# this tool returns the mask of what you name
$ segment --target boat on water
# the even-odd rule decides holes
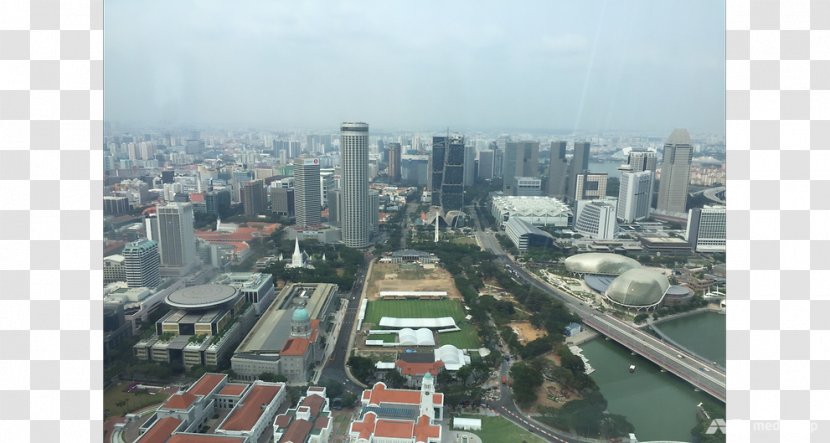
[[[633,364],[629,366],[629,372],[632,373],[634,372],[636,368]]]

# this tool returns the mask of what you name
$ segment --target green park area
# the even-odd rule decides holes
[[[448,344],[453,345],[460,349],[478,349],[481,345],[478,333],[474,325],[466,321],[463,320],[457,324],[461,329],[460,331],[452,332],[438,333],[437,338],[438,344],[442,346]]]
[[[477,417],[465,417],[468,418],[479,418],[482,422],[482,427],[481,431],[470,431],[474,434],[478,435],[484,443],[492,442],[541,443],[546,442],[542,438],[529,432],[526,430],[517,426],[503,417],[475,416]]]
[[[457,322],[461,321],[465,315],[464,310],[460,302],[455,300],[443,299],[445,300],[375,300],[368,303],[365,320],[366,323],[378,324],[382,317],[413,318],[428,318],[451,317]]]
[[[126,392],[126,384],[119,383],[106,389],[104,393],[104,408],[106,416],[123,416],[126,414],[151,405],[158,404],[166,400],[168,394],[162,393],[152,394],[145,391]]]

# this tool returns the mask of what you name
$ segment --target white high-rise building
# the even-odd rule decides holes
[[[158,240],[161,258],[161,265],[168,267],[188,267],[196,263],[197,258],[195,246],[195,238],[193,228],[193,206],[189,203],[179,203],[175,202],[162,206],[157,206],[158,222]]]
[[[146,239],[142,239],[127,244],[124,248],[122,253],[124,261],[124,269],[128,286],[132,288],[137,288],[141,287],[154,288],[160,284],[160,260],[158,248],[156,242]]]
[[[686,239],[694,251],[699,252],[725,252],[726,248],[726,208],[723,206],[705,206],[702,208],[691,209],[688,214],[686,234]]]
[[[294,168],[294,188],[296,227],[302,229],[319,225],[321,221],[321,210],[320,167],[318,158],[299,158],[295,161]]]
[[[619,196],[616,213],[617,219],[625,223],[631,223],[648,217],[650,208],[652,174],[649,170],[639,172],[622,172],[620,178],[620,183]]]
[[[380,200],[378,192],[374,190],[369,190],[368,209],[368,218],[370,225],[370,230],[373,232],[377,232],[379,228],[379,212]]]
[[[693,148],[690,137],[686,129],[675,129],[664,145],[663,158],[661,165],[661,176],[656,210],[666,214],[686,214],[686,205]]]
[[[357,122],[343,122],[341,128],[342,202],[342,240],[346,246],[354,248],[364,248],[369,246],[369,234],[370,224],[368,218],[369,212],[367,208],[369,204],[368,189],[368,124]]]
[[[575,230],[582,235],[593,239],[604,240],[610,240],[614,238],[616,233],[616,201],[609,199],[597,199],[593,200],[581,200],[577,201],[577,213],[574,225]]]

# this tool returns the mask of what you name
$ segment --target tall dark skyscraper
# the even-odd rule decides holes
[[[450,136],[434,136],[432,147],[432,204],[440,207],[445,211],[462,209],[463,204],[464,163],[465,151],[463,136],[457,135]]]
[[[661,178],[656,209],[667,214],[686,214],[687,197],[691,162],[693,150],[690,137],[686,129],[675,129],[664,145],[663,158],[661,165]]]
[[[318,158],[307,158],[303,157],[297,159],[294,163],[295,203],[296,226],[301,229],[319,225],[321,221],[321,193],[320,166]]]
[[[508,195],[516,195],[516,177],[539,177],[539,163],[538,158],[539,142],[531,141],[522,141],[520,142],[506,142],[504,151],[502,172],[504,193]]]
[[[253,180],[245,183],[241,190],[241,197],[243,205],[244,213],[246,217],[254,217],[265,212],[267,204],[267,199],[262,180]]]
[[[557,141],[551,142],[550,151],[550,163],[548,173],[548,196],[562,199],[566,196],[567,182],[567,170],[566,145],[566,141]]]
[[[368,207],[369,203],[368,188],[368,145],[369,129],[368,124],[357,122],[343,122],[341,126],[342,204],[342,212],[340,216],[342,227],[342,240],[347,247],[356,248],[364,248],[369,246],[369,232]]]
[[[573,201],[576,199],[576,187],[577,177],[583,172],[588,171],[590,158],[590,142],[574,142],[574,155],[569,165],[568,192],[569,199]]]
[[[401,144],[393,142],[388,144],[388,174],[392,183],[398,183],[401,178]]]

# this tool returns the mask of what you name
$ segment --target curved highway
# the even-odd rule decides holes
[[[698,389],[707,393],[720,401],[725,402],[726,398],[725,373],[718,365],[688,354],[677,348],[605,313],[584,305],[565,293],[538,278],[510,259],[501,248],[494,234],[487,232],[477,232],[479,244],[497,256],[496,260],[505,265],[510,264],[522,280],[549,295],[561,301],[587,325],[668,371],[687,381]]]

